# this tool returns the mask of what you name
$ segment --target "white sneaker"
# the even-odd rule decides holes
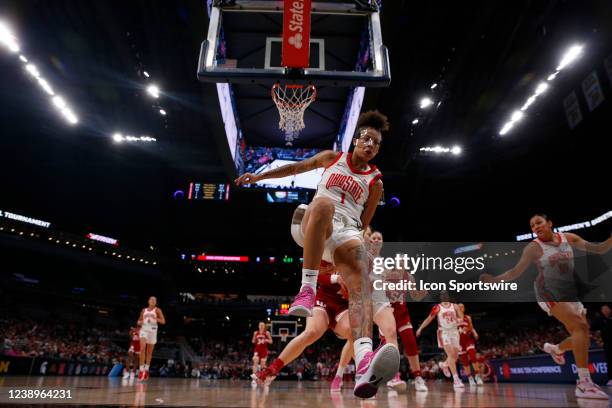
[[[556,345],[549,343],[544,343],[542,350],[547,353],[550,354],[554,362],[560,365],[564,365],[565,364],[565,360],[564,356],[562,352],[560,354],[557,346],[558,345]]]
[[[472,386],[476,386],[476,382],[472,376],[469,376],[468,379],[469,385]]]
[[[429,390],[428,389],[424,380],[421,376],[419,376],[415,378],[415,387],[416,391],[421,392],[426,392]]]
[[[481,386],[483,385],[483,381],[479,373],[475,376],[476,382],[477,385]]]
[[[253,387],[257,387],[258,384],[256,379],[254,377],[251,382],[251,386]]]
[[[576,398],[595,399],[607,400],[609,399],[608,395],[604,392],[595,384],[590,380],[578,380],[577,383],[575,393]]]
[[[464,389],[465,387],[463,382],[459,379],[455,379],[453,382],[453,387],[456,389]]]
[[[440,361],[438,364],[444,375],[448,378],[450,378],[451,377],[451,373],[447,363],[444,361]]]
[[[129,379],[130,375],[129,371],[125,371],[123,376],[123,380],[125,380]]]

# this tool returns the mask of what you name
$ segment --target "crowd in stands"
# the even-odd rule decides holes
[[[94,327],[62,321],[35,321],[28,319],[20,319],[3,316],[0,320],[0,355],[13,356],[35,357],[70,360],[88,363],[112,363],[113,359],[119,358],[125,352],[110,340],[119,333],[113,332],[104,332]]]

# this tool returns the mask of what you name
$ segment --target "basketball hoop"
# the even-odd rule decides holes
[[[293,139],[297,133],[304,129],[305,125],[303,120],[305,111],[308,107],[316,98],[316,89],[314,85],[310,84],[306,86],[294,84],[288,85],[282,85],[279,83],[275,83],[272,88],[271,92],[272,98],[278,109],[280,118],[279,123],[279,128],[285,131],[286,134],[291,135]]]
[[[279,328],[279,334],[282,343],[286,343],[289,335],[289,330],[285,328],[281,328],[280,330]]]

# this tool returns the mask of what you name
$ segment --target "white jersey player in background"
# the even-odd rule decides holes
[[[137,323],[140,328],[140,366],[138,378],[139,381],[146,381],[149,376],[149,368],[151,361],[154,347],[157,342],[157,334],[158,324],[166,324],[165,318],[160,308],[157,307],[157,300],[155,296],[151,296],[148,301],[148,306],[141,311],[139,319]]]
[[[419,337],[423,329],[427,327],[436,317],[438,324],[437,339],[438,343],[438,347],[444,349],[448,359],[438,364],[446,376],[450,378],[452,374],[454,388],[464,388],[464,385],[457,372],[457,360],[460,349],[459,334],[459,322],[463,320],[463,313],[456,304],[449,302],[448,295],[444,293],[441,296],[441,302],[432,308],[429,316],[422,323],[416,332],[416,336]]]
[[[328,252],[345,283],[349,294],[349,318],[354,341],[355,358],[359,379],[355,384],[354,395],[363,398],[369,398],[376,394],[378,387],[392,378],[399,367],[399,351],[395,345],[387,344],[373,352],[372,347],[372,309],[371,288],[366,251],[363,238],[363,229],[370,224],[382,195],[381,172],[370,162],[378,153],[382,139],[382,132],[388,129],[387,117],[374,110],[360,115],[353,144],[355,150],[351,153],[340,153],[329,150],[323,151],[310,158],[259,174],[245,173],[234,181],[238,185],[254,183],[261,180],[291,176],[318,168],[325,168],[315,196],[305,212],[299,233],[303,236],[303,257],[302,286],[290,309],[291,314],[299,316],[311,316],[315,300],[316,286],[319,267],[324,251]]]
[[[498,276],[483,274],[480,279],[485,282],[512,281],[521,276],[532,263],[536,264],[538,275],[534,284],[536,298],[541,308],[548,314],[554,317],[564,325],[570,336],[558,345],[545,343],[543,349],[550,354],[556,363],[565,364],[563,353],[569,349],[573,351],[579,377],[575,392],[576,398],[608,399],[608,396],[593,383],[588,369],[589,331],[589,324],[586,318],[586,310],[578,298],[577,287],[574,278],[574,261],[573,248],[583,251],[598,254],[604,254],[612,248],[612,237],[599,244],[589,243],[574,233],[554,233],[551,220],[544,214],[536,214],[530,220],[531,231],[538,237],[526,246],[518,263],[513,268]]]

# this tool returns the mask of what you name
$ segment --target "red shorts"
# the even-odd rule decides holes
[[[254,357],[257,357],[261,359],[266,359],[268,355],[268,348],[266,347],[256,347],[254,351]]]
[[[328,327],[333,330],[338,322],[348,310],[348,302],[339,296],[333,296],[333,297],[321,291],[317,291],[314,308],[319,308],[325,311],[328,317]]]
[[[475,349],[475,341],[473,337],[468,335],[462,335],[464,334],[460,335],[460,349],[459,354],[465,354],[468,350],[473,349]]]
[[[393,312],[396,324],[397,330],[399,332],[409,328],[411,329],[413,328],[411,322],[410,315],[409,315],[407,307],[405,303],[398,302],[394,302],[390,304],[393,308]]]
[[[140,353],[140,342],[131,342],[129,348],[128,352]]]

